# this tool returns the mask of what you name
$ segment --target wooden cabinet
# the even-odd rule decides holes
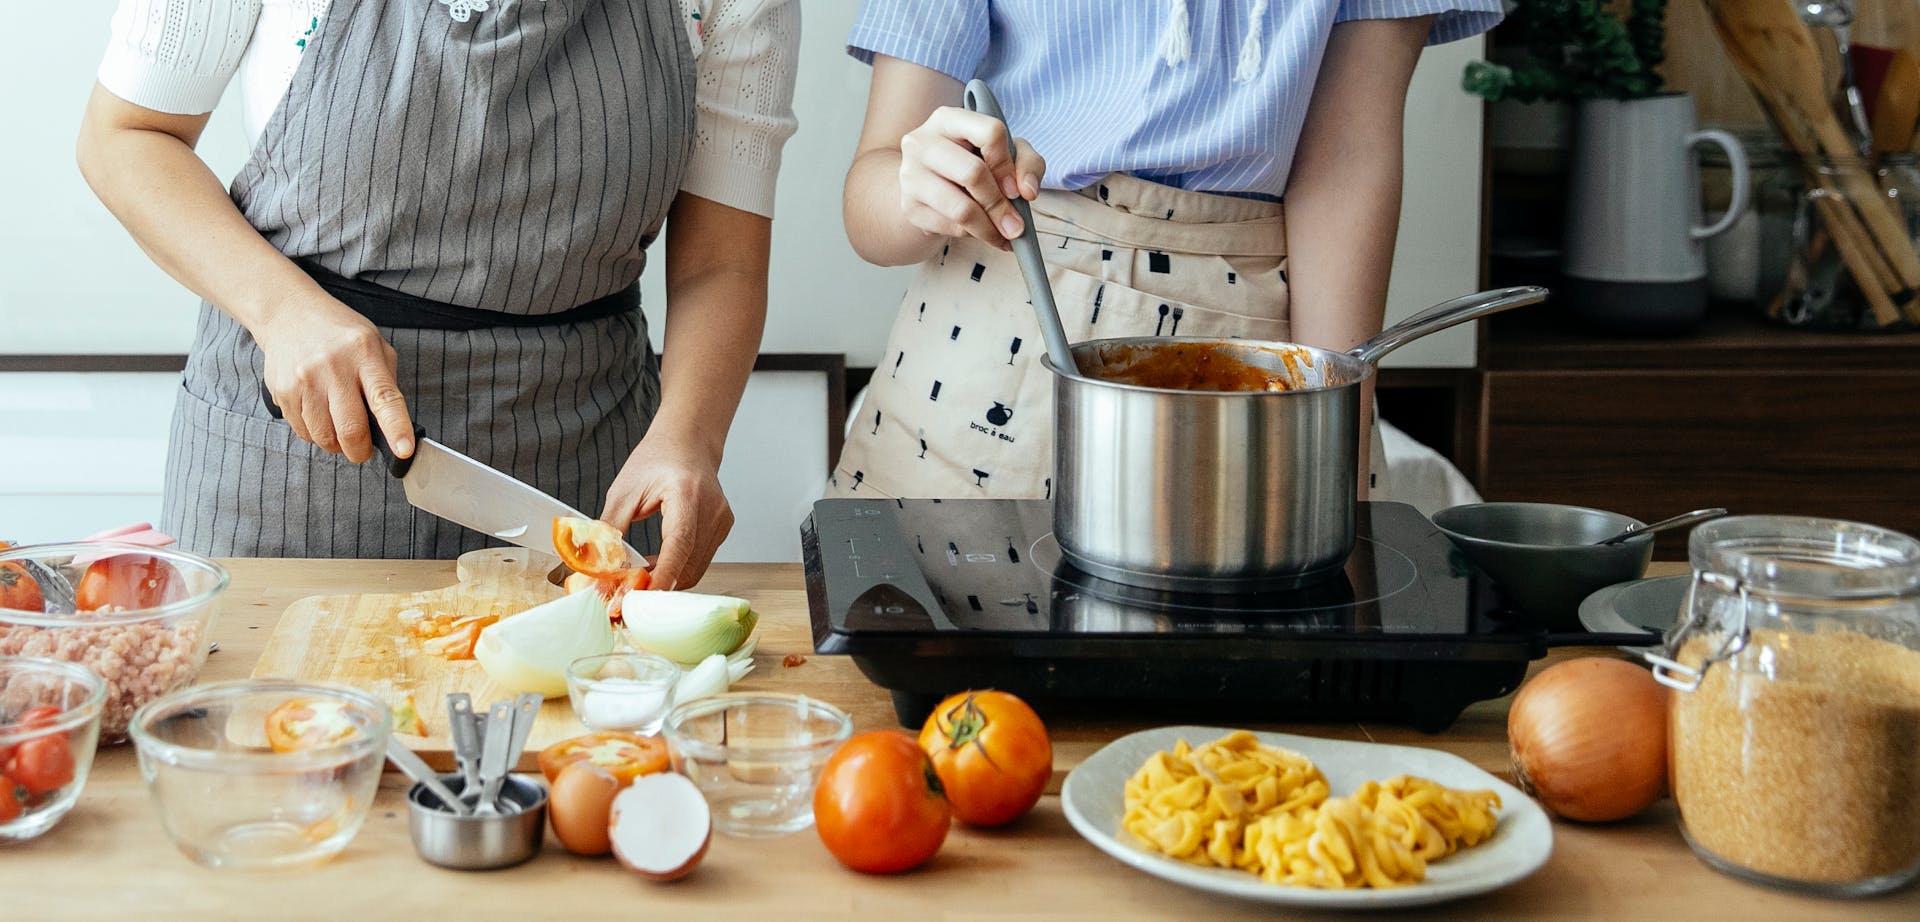
[[[1551,310],[1515,312],[1490,321],[1480,411],[1477,481],[1486,499],[1566,502],[1609,509],[1649,520],[1697,507],[1724,506],[1738,513],[1784,513],[1848,518],[1920,535],[1920,371],[1920,334],[1837,334],[1792,330],[1766,324],[1739,307],[1717,308],[1696,336],[1658,340],[1602,339],[1559,325]],[[1668,535],[1658,550],[1663,559],[1684,556],[1684,535]]]

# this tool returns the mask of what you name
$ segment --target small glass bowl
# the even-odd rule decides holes
[[[0,565],[11,564],[39,580],[58,583],[41,589],[53,612],[0,608],[0,655],[45,656],[81,664],[106,680],[107,686],[99,739],[107,743],[125,742],[131,717],[140,706],[194,682],[205,662],[221,596],[230,583],[228,571],[210,559],[177,549],[103,543],[27,545],[0,550]],[[121,557],[153,558],[167,565],[168,582],[160,586],[149,582],[146,591],[159,593],[158,604],[142,608],[76,612],[70,606],[89,569],[98,562]]]
[[[345,848],[365,820],[378,787],[392,722],[388,706],[371,695],[343,686],[257,678],[217,683],[181,690],[146,705],[135,716],[131,729],[142,773],[163,826],[182,853],[206,867],[266,868],[302,865],[325,859]],[[361,731],[336,744],[291,752],[273,752],[267,740],[267,716],[278,706],[295,698],[337,703]]]
[[[846,712],[819,700],[800,695],[765,693],[728,693],[688,701],[675,707],[667,716],[663,730],[670,744],[674,768],[692,779],[710,801],[715,828],[729,835],[746,838],[772,837],[805,829],[813,824],[812,802],[815,785],[827,759],[851,735],[852,721]]]
[[[657,735],[672,704],[672,692],[681,674],[680,668],[667,658],[645,653],[611,653],[578,658],[567,667],[566,678],[570,703],[577,718],[590,730],[631,732],[643,735]]]
[[[38,775],[16,770],[17,777],[0,780],[8,788],[0,793],[0,842],[33,839],[51,829],[74,806],[87,779],[96,749],[107,683],[85,667],[49,658],[0,656],[0,764],[31,750]],[[17,726],[27,712],[39,706],[57,709],[58,713],[32,727]]]

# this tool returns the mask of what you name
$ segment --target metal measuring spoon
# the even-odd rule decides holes
[[[1029,203],[1023,198],[1015,197],[1010,201],[1023,223],[1023,231],[1011,243],[1026,282],[1049,359],[1060,373],[1078,376],[1079,371],[1056,306],[1039,246]],[[965,86],[964,99],[966,108],[1005,123],[1005,118],[995,96],[984,81],[974,78]],[[1008,152],[1011,159],[1016,151],[1010,128],[1008,134]]]
[[[454,693],[447,696],[450,741],[458,765],[463,777],[463,792],[476,792],[480,789],[479,770],[482,742],[478,716],[473,712],[470,696],[465,693]]]
[[[1723,508],[1707,508],[1693,511],[1674,516],[1643,526],[1635,526],[1593,544],[1599,545],[1614,545],[1640,536],[1682,527],[1728,515],[1728,510]]]
[[[464,816],[472,814],[472,807],[446,787],[437,774],[414,752],[398,739],[389,736],[386,752],[387,757],[409,777],[424,786],[447,807],[458,815]]]
[[[497,798],[508,769],[509,750],[514,738],[515,706],[513,702],[502,701],[494,704],[489,712],[479,773],[480,777],[479,799],[474,806],[478,815],[500,815]]]
[[[1853,0],[1802,0],[1799,11],[1801,20],[1807,25],[1830,30],[1834,34],[1841,70],[1841,86],[1847,109],[1864,156],[1870,153],[1872,132],[1862,97],[1855,76],[1851,55],[1850,28],[1854,20]]]

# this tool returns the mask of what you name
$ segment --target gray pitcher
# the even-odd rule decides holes
[[[1725,131],[1696,129],[1694,98],[1681,92],[1631,100],[1588,100],[1579,106],[1569,181],[1568,218],[1562,262],[1565,302],[1587,322],[1610,329],[1645,332],[1672,332],[1692,329],[1704,314],[1707,298],[1704,240],[1730,229],[1745,209],[1749,196],[1748,166],[1741,144]],[[1704,142],[1724,148],[1730,168],[1731,197],[1726,214],[1709,227],[1702,223],[1698,163],[1692,148]]]

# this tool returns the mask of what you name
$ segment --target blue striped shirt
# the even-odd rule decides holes
[[[1470,37],[1491,28],[1503,15],[1499,0],[1136,0],[865,0],[848,41],[849,53],[866,62],[879,53],[931,68],[961,81],[978,76],[991,84],[1015,133],[1027,139],[1048,162],[1044,186],[1078,190],[1114,170],[1185,190],[1281,195],[1330,31],[1338,21],[1435,16],[1430,44]],[[1177,6],[1187,12],[1184,59],[1169,64],[1166,43]],[[1249,59],[1249,34],[1258,41]]]

